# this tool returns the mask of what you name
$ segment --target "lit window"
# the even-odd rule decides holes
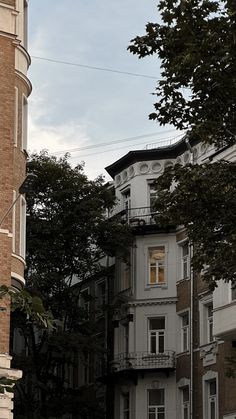
[[[165,317],[159,317],[155,318],[149,319],[149,328],[148,332],[149,336],[149,352],[152,353],[163,353],[165,349]]]
[[[182,351],[187,351],[189,348],[189,314],[188,312],[181,315],[181,328],[182,346]]]
[[[188,414],[190,413],[189,406],[189,386],[185,386],[187,387],[183,387],[181,391],[182,393],[182,418],[185,419],[189,419],[190,415]]]
[[[160,285],[165,283],[166,282],[165,273],[165,263],[166,265],[165,256],[165,247],[163,246],[159,246],[154,248],[149,248],[148,252],[149,260],[149,284],[152,285]]]
[[[148,393],[148,419],[165,419],[165,398],[164,389],[156,389],[154,390],[149,390]]]

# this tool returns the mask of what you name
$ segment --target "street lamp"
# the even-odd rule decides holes
[[[36,175],[32,173],[28,173],[26,177],[23,182],[20,186],[18,190],[19,193],[11,205],[0,220],[0,229],[2,225],[2,224],[18,200],[20,196],[26,193],[31,189],[32,189],[32,184],[36,176]]]

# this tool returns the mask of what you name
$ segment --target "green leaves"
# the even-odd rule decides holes
[[[162,19],[162,24],[147,23],[146,28],[146,34],[133,39],[128,49],[140,58],[155,54],[161,59],[161,80],[157,83],[156,94],[158,101],[154,104],[155,112],[150,113],[149,118],[157,121],[160,125],[171,124],[181,130],[187,130],[190,135],[207,142],[214,143],[218,146],[235,143],[236,127],[236,79],[235,75],[236,61],[236,37],[235,2],[231,1],[195,0],[179,0],[173,1],[165,0],[159,2],[158,9]]]
[[[217,285],[217,281],[221,279],[228,281],[236,282],[236,236],[235,232],[236,218],[236,164],[223,162],[201,165],[188,165],[183,167],[179,165],[166,169],[165,173],[157,179],[157,189],[158,199],[156,203],[156,209],[159,213],[157,216],[157,222],[163,225],[183,225],[186,227],[188,236],[194,247],[192,264],[194,269],[200,272],[203,270],[203,277],[209,284],[212,289]]]

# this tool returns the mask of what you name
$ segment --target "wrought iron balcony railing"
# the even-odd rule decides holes
[[[138,352],[126,353],[122,353],[115,356],[113,360],[110,364],[110,371],[113,373],[127,370],[128,371],[132,370],[167,369],[175,369],[175,352],[169,350],[162,353]]]
[[[146,225],[156,225],[155,216],[158,213],[151,207],[135,207],[137,208],[133,208],[125,209],[121,211],[116,215],[119,216],[124,223],[128,223],[131,226],[135,227],[139,226],[142,227]]]

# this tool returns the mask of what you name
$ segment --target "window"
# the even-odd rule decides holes
[[[129,393],[125,393],[124,395],[123,393],[123,414],[122,418],[125,419],[129,419],[130,417],[130,400]]]
[[[231,299],[232,301],[236,300],[236,284],[232,284],[231,282]]]
[[[22,150],[27,150],[27,139],[28,121],[28,104],[27,97],[24,95],[23,94],[22,101],[22,147],[21,145]]]
[[[87,320],[89,318],[90,302],[89,288],[85,288],[87,289],[83,289],[80,294],[80,300],[79,304],[82,309],[83,309],[83,313],[82,314],[83,320]]]
[[[12,252],[15,253],[16,249],[16,205],[13,205],[12,212]],[[17,191],[13,190],[13,203],[16,199],[16,192]]]
[[[214,341],[215,340],[213,334],[213,309],[212,294],[203,297],[199,302],[200,325],[200,345],[203,345],[208,344]]]
[[[91,367],[90,356],[88,352],[84,352],[83,359],[83,384],[89,384],[92,380],[91,371]]]
[[[123,325],[123,329],[124,335],[123,333],[124,339],[124,353],[127,354],[129,353],[129,323],[127,323]]]
[[[189,386],[188,386],[181,388],[182,398],[182,418],[185,419],[189,419],[190,410],[189,407]]]
[[[216,385],[216,381],[215,379],[206,382],[207,388],[207,415],[208,413],[207,419],[216,419],[217,417],[217,402]]]
[[[185,242],[181,247],[181,275],[182,279],[185,279],[189,277],[190,273],[190,265],[189,246],[189,242]]]
[[[207,340],[209,343],[213,341],[214,340],[213,337],[213,305],[212,303],[206,306],[207,314]]]
[[[159,353],[163,353],[165,349],[165,317],[159,317],[155,318],[149,319],[149,328],[148,332],[149,338],[149,352],[154,354]]]
[[[165,419],[165,398],[164,389],[156,389],[154,390],[149,390],[148,393],[148,419]]]
[[[149,266],[149,284],[152,285],[161,285],[165,283],[166,282],[165,275],[165,246],[160,246],[153,248],[149,248],[148,252]]]
[[[189,348],[189,313],[187,312],[181,315],[181,338],[182,342],[181,349],[183,352],[188,350]]]
[[[15,111],[14,118],[14,145],[17,146],[18,134],[18,89],[19,88],[15,87],[15,106],[14,113]]]
[[[24,28],[24,37],[23,42],[25,49],[27,49],[28,33],[28,6],[26,1],[24,0],[24,8],[23,12]]]
[[[20,198],[20,249],[20,253],[19,251],[21,257],[25,258],[26,240],[26,202],[24,197],[22,195]]]
[[[154,206],[157,198],[157,192],[154,184],[152,183],[150,183],[149,186],[149,193],[150,209],[153,210],[154,210]]]
[[[106,284],[105,280],[97,283],[96,284],[96,291],[97,305],[100,306],[104,306],[106,303]]]

